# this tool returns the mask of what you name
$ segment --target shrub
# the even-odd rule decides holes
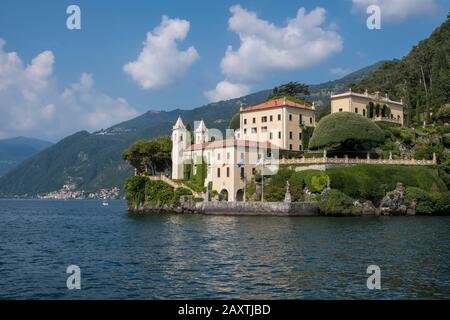
[[[353,200],[350,197],[338,190],[330,189],[322,196],[319,202],[319,208],[321,213],[325,215],[348,216],[352,215],[357,214],[357,211],[353,204]]]
[[[314,193],[318,193],[323,191],[327,185],[328,177],[328,175],[323,172],[319,171],[313,171],[311,170],[305,174],[304,182],[309,191]]]
[[[370,120],[358,114],[346,112],[341,112],[328,115],[320,120],[309,142],[309,149],[316,149],[328,147],[346,150],[351,150],[362,149],[366,150],[383,143],[385,139],[383,131],[375,124]]]
[[[192,195],[192,193],[189,189],[183,188],[179,188],[175,190],[171,203],[172,206],[179,206],[180,204],[180,197],[186,195]]]
[[[434,210],[436,214],[446,215],[450,215],[450,192],[446,192],[442,193],[438,193],[436,198],[435,209],[436,210]]]
[[[304,174],[301,172],[294,172],[289,179],[291,197],[293,202],[301,201],[302,197],[303,190],[305,186],[304,178]]]
[[[406,190],[406,204],[409,205],[414,201],[416,202],[416,214],[430,214],[434,213],[434,207],[435,203],[432,195],[426,191],[419,188],[413,187],[407,187]]]
[[[449,148],[450,146],[450,133],[447,133],[443,135],[443,143],[445,147]]]
[[[162,181],[154,181],[148,180],[145,187],[145,205],[149,207],[160,207],[166,205],[172,205],[174,196],[174,191],[172,187],[166,183]]]
[[[138,175],[130,177],[126,180],[124,186],[127,192],[126,199],[130,208],[136,208],[144,204],[145,198],[145,191],[146,183],[149,179],[143,176]]]

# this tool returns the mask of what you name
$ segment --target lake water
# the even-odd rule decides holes
[[[124,201],[111,201],[109,206],[102,206],[100,201],[60,201],[0,200],[0,299],[192,299],[350,299],[358,298],[371,299],[450,299],[450,217],[372,217],[368,218],[280,217],[238,217],[191,215],[159,215],[143,217],[129,216]],[[368,265],[378,265],[381,270],[381,290],[368,290],[366,286]],[[81,269],[81,290],[68,290],[66,268],[70,265],[78,265]]]

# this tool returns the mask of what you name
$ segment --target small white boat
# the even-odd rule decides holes
[[[102,204],[103,206],[107,206],[110,204],[106,201],[103,201]]]

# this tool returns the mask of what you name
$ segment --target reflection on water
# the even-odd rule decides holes
[[[375,299],[398,298],[409,299],[450,299],[450,217],[301,218],[176,215],[133,216],[126,213],[125,204],[121,201],[110,202],[108,208],[95,201],[22,201],[0,200],[0,298],[139,299],[211,298],[268,299],[345,299],[362,298]],[[66,290],[66,267],[71,264],[80,265],[82,272],[82,289],[78,291]],[[382,275],[382,291],[373,291],[366,289],[366,267],[372,264],[380,265]]]

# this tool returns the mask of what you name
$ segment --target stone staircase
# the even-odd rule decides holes
[[[194,190],[180,181],[175,181],[169,178],[162,174],[161,175],[153,176],[148,176],[149,179],[153,181],[162,181],[168,184],[174,188],[176,189],[180,188],[184,188],[189,190],[192,192],[193,196],[199,198],[203,198],[203,194]]]

